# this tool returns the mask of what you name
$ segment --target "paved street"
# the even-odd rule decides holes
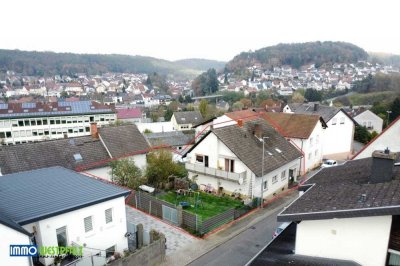
[[[275,211],[268,217],[260,221],[235,237],[229,240],[223,244],[189,264],[193,266],[210,265],[228,265],[232,266],[236,265],[241,266],[245,264],[267,244],[272,239],[272,235],[278,225],[276,218],[277,214],[282,210],[280,208]]]
[[[278,224],[276,220],[276,216],[282,209],[293,201],[298,196],[298,192],[295,191],[290,194],[283,197],[270,204],[264,209],[251,214],[243,219],[239,220],[228,227],[210,236],[203,240],[198,241],[179,251],[170,254],[162,265],[243,265],[247,262],[258,252],[272,239],[272,235]]]
[[[170,225],[141,212],[131,207],[126,206],[126,213],[128,221],[134,224],[143,224],[144,230],[149,231],[153,229],[163,233],[166,237],[167,241],[167,249],[166,253],[167,255],[173,252],[178,251],[186,246],[191,245],[200,240],[199,240],[180,230]]]

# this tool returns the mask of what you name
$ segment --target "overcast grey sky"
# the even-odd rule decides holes
[[[400,38],[399,34],[400,18],[400,1],[392,0],[336,0],[332,1],[318,0],[185,0],[69,0],[0,0],[0,49],[10,49],[88,53],[113,53],[150,56],[171,60],[187,58],[203,58],[221,60],[229,60],[239,53],[281,43],[303,42],[321,40],[344,41],[356,44],[368,51],[384,52],[400,54]]]

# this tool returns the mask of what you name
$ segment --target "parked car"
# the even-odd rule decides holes
[[[275,238],[277,236],[285,229],[290,225],[290,222],[285,222],[283,223],[277,227],[277,228],[273,234],[272,238]]]
[[[325,168],[330,167],[337,166],[338,164],[336,160],[326,160],[321,166],[321,168]]]

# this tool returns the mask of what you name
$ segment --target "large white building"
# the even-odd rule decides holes
[[[100,126],[115,122],[117,118],[115,112],[109,107],[105,106],[93,101],[76,101],[78,102],[30,103],[18,103],[0,104],[0,139],[3,144],[15,144],[31,142],[68,137],[73,137],[90,135],[90,124],[95,122]]]
[[[186,153],[188,160],[185,166],[189,173],[189,178],[195,180],[199,185],[203,185],[214,192],[227,193],[238,193],[247,198],[260,197],[262,192],[264,198],[270,197],[287,188],[291,181],[296,181],[300,165],[300,161],[301,153],[267,123],[262,119],[256,119],[256,120],[244,122],[240,119],[237,125],[229,125],[225,127],[215,128],[211,130]],[[264,161],[262,160],[264,151]]]
[[[83,259],[98,254],[94,257],[95,265],[104,265],[107,258],[115,252],[122,253],[128,249],[127,230],[127,223],[125,209],[125,198],[129,195],[130,191],[77,173],[61,167],[51,167],[42,169],[1,176],[0,181],[0,215],[3,221],[7,219],[8,223],[0,222],[1,247],[0,256],[3,265],[32,265],[30,260],[26,257],[10,257],[9,245],[27,244],[31,243],[41,247],[68,246],[83,247]],[[53,258],[40,257],[39,261],[44,265],[50,265],[54,262]]]

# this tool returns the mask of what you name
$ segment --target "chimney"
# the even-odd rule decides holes
[[[90,125],[91,135],[94,139],[98,139],[99,137],[98,132],[97,123],[91,123]]]
[[[260,124],[255,124],[254,127],[254,133],[253,133],[257,138],[261,139],[262,137],[262,132]]]
[[[238,119],[237,122],[237,124],[239,127],[243,127],[243,120],[242,119]]]
[[[319,105],[319,103],[314,103],[314,110],[315,112],[318,111]]]
[[[372,158],[373,158],[371,175],[370,179],[370,183],[381,183],[391,181],[393,177],[394,173],[394,163],[397,158],[397,153],[390,152],[388,148],[384,151],[374,151],[372,154]]]

